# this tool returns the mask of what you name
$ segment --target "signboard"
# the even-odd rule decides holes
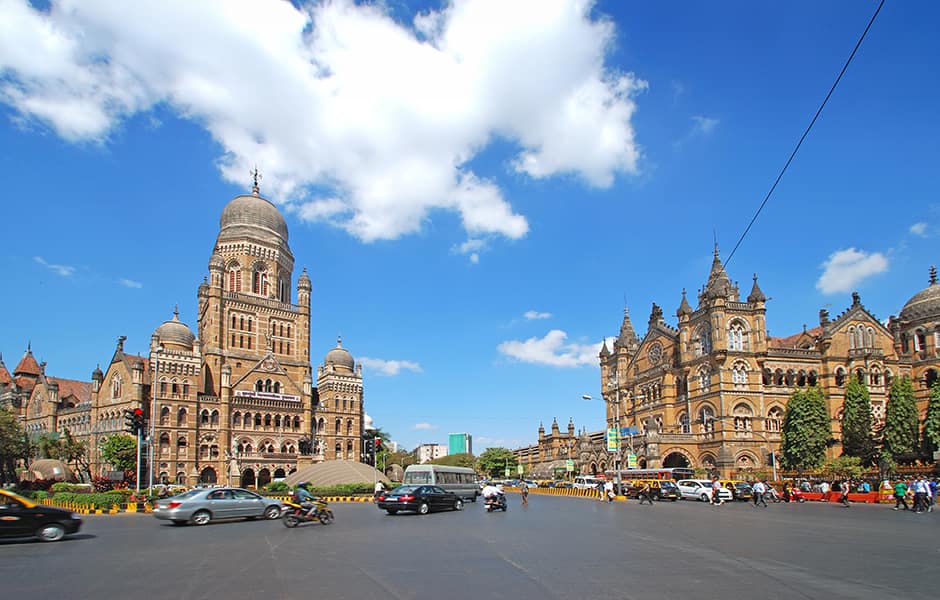
[[[511,472],[509,467],[507,466],[504,471],[504,475],[505,477],[509,477]]]
[[[574,465],[574,460],[572,459],[568,459],[567,458],[565,467],[567,472],[572,472],[575,470]]]
[[[524,467],[522,464],[518,464],[517,467],[517,474],[521,475],[524,474]]]
[[[251,390],[235,390],[235,397],[244,397],[260,399],[289,401],[294,402],[300,402],[301,400],[300,396],[268,392],[262,392]]]
[[[113,471],[107,471],[106,476],[109,481],[114,481],[119,482],[124,480],[124,472],[120,470],[115,470]]]
[[[631,453],[627,455],[627,465],[629,469],[634,469],[638,467],[637,455],[635,453]]]
[[[618,444],[619,440],[618,431],[616,428],[609,428],[607,431],[607,451],[614,451],[618,450],[619,445]]]
[[[621,437],[627,437],[639,434],[639,429],[633,426],[630,426],[621,428]]]

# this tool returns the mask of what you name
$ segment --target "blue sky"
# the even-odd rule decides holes
[[[312,357],[323,357],[339,336],[365,367],[366,408],[375,422],[408,448],[464,430],[475,437],[475,449],[533,443],[540,420],[601,429],[605,407],[580,395],[600,396],[596,353],[602,338],[617,335],[625,301],[641,335],[653,301],[673,316],[684,287],[692,297],[706,279],[715,235],[724,257],[733,247],[874,12],[877,2],[710,3],[534,2],[386,3],[382,5],[265,2],[175,3],[51,2],[0,1],[0,155],[4,169],[0,351],[11,370],[29,342],[52,375],[83,380],[110,357],[120,334],[131,352],[145,352],[151,332],[179,305],[181,319],[194,326],[197,287],[205,274],[223,205],[250,187],[249,171],[256,163],[263,173],[262,192],[282,206],[298,271],[306,265],[313,282]],[[937,109],[940,5],[926,1],[887,3],[843,80],[770,202],[727,269],[746,291],[755,271],[767,296],[769,334],[783,337],[815,324],[820,307],[837,314],[850,304],[853,289],[879,318],[887,318],[927,283],[928,266],[938,262],[940,121]]]

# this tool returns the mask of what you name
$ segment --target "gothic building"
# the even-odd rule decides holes
[[[928,287],[915,295],[886,326],[864,306],[857,292],[852,294],[852,304],[835,319],[821,309],[817,326],[787,337],[767,336],[766,297],[754,277],[750,292],[744,298],[726,273],[716,247],[711,271],[693,309],[683,290],[675,325],[668,324],[660,307],[654,303],[644,336],[638,336],[626,309],[618,336],[610,349],[605,342],[600,353],[601,385],[607,408],[607,426],[635,427],[641,432],[631,440],[641,467],[689,466],[727,475],[770,470],[771,451],[779,449],[781,428],[788,399],[794,390],[815,385],[822,386],[836,442],[829,454],[838,455],[844,389],[848,377],[857,377],[868,385],[876,427],[883,422],[891,380],[903,375],[914,379],[921,416],[925,415],[928,390],[940,368],[940,288],[933,268]],[[614,456],[601,461],[613,469]]]
[[[147,357],[124,354],[122,336],[106,369],[95,368],[90,384],[46,377],[29,350],[11,376],[0,360],[0,402],[16,407],[28,431],[35,433],[69,432],[89,441],[93,474],[101,474],[110,469],[99,457],[99,446],[108,436],[124,431],[124,411],[141,408],[147,416],[149,437],[152,432],[153,481],[191,484],[220,482],[257,487],[295,471],[299,465],[334,459],[359,459],[364,413],[361,367],[341,344],[329,351],[318,369],[315,389],[310,354],[311,281],[305,269],[296,280],[296,304],[292,299],[294,257],[289,247],[287,224],[275,205],[260,195],[256,180],[252,193],[235,197],[223,208],[218,234],[208,264],[208,275],[197,290],[197,335],[179,319],[178,311],[153,331]]]

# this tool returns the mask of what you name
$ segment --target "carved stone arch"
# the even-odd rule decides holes
[[[718,472],[716,456],[710,452],[703,452],[699,457],[698,465],[707,471],[709,475],[717,475]]]
[[[674,446],[660,453],[663,458],[663,468],[676,467],[692,467],[694,464],[694,457],[689,451],[682,447]],[[680,455],[682,459],[684,459],[685,464],[667,464],[667,462],[671,463],[676,461],[670,460],[670,455]]]
[[[746,471],[752,469],[756,469],[762,466],[760,459],[755,453],[749,450],[741,450],[735,456],[735,469],[740,472],[742,470]]]

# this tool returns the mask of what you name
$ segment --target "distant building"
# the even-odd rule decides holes
[[[420,444],[415,451],[415,454],[419,463],[424,463],[448,455],[447,447],[441,444]]]
[[[456,454],[467,453],[472,454],[472,436],[467,433],[451,433],[449,436],[448,454],[452,455]]]

